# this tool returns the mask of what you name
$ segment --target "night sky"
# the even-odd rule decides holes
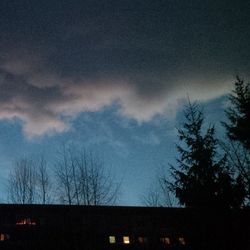
[[[250,80],[250,1],[218,1],[166,0],[160,1],[144,0],[118,1],[103,0],[53,1],[1,0],[0,5],[0,188],[0,202],[6,202],[6,180],[14,160],[20,157],[44,154],[48,160],[52,170],[56,152],[62,143],[73,143],[78,147],[83,147],[94,151],[105,161],[106,165],[122,184],[121,196],[119,204],[128,205],[140,205],[140,197],[151,184],[162,168],[168,171],[169,165],[175,163],[177,135],[176,129],[183,119],[182,112],[187,96],[193,101],[198,100],[204,108],[207,120],[216,124],[217,131],[221,131],[220,120],[224,119],[223,109],[228,105],[226,95],[231,91],[236,74]]]

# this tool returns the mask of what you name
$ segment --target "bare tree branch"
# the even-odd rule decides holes
[[[8,187],[9,198],[11,202],[15,203],[26,204],[31,204],[35,202],[36,186],[36,173],[33,161],[27,158],[23,158],[15,162],[14,167],[9,174]]]
[[[92,152],[88,152],[85,150],[76,150],[73,146],[67,147],[64,145],[59,155],[57,162],[55,166],[55,171],[60,192],[61,201],[68,204],[96,205],[100,205],[115,204],[120,185],[116,184],[113,180],[112,176],[108,173],[104,166],[104,162],[98,159]]]
[[[36,169],[37,173],[37,185],[38,203],[46,204],[51,203],[52,198],[51,196],[52,184],[51,179],[48,172],[47,166],[47,162],[44,157],[45,156],[41,156],[39,160],[38,159],[38,164]]]

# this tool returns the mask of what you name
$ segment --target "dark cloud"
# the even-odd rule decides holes
[[[65,116],[74,117],[85,111],[96,111],[114,103],[118,104],[120,114],[142,121],[147,121],[158,114],[174,114],[181,100],[188,93],[194,99],[207,100],[225,94],[231,87],[233,76],[239,73],[247,76],[250,68],[249,58],[250,52],[249,5],[247,1],[190,1],[59,1],[11,1],[1,1],[0,7],[0,53],[0,119],[17,117],[24,122],[24,132],[30,136],[40,135],[47,133],[64,131],[69,128],[64,119]]]

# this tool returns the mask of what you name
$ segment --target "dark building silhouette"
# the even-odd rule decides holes
[[[57,249],[112,250],[118,250],[129,249],[133,250],[146,249],[154,250],[163,249],[188,249],[192,250],[213,249],[250,249],[250,209],[232,210],[194,209],[180,208],[162,208],[128,207],[90,206],[43,205],[0,205],[0,249]]]

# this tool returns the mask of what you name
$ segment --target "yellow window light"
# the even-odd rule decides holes
[[[130,244],[130,241],[129,236],[123,236],[123,243],[126,244]]]
[[[116,240],[115,236],[109,236],[109,243],[111,244],[115,244],[116,242]]]

